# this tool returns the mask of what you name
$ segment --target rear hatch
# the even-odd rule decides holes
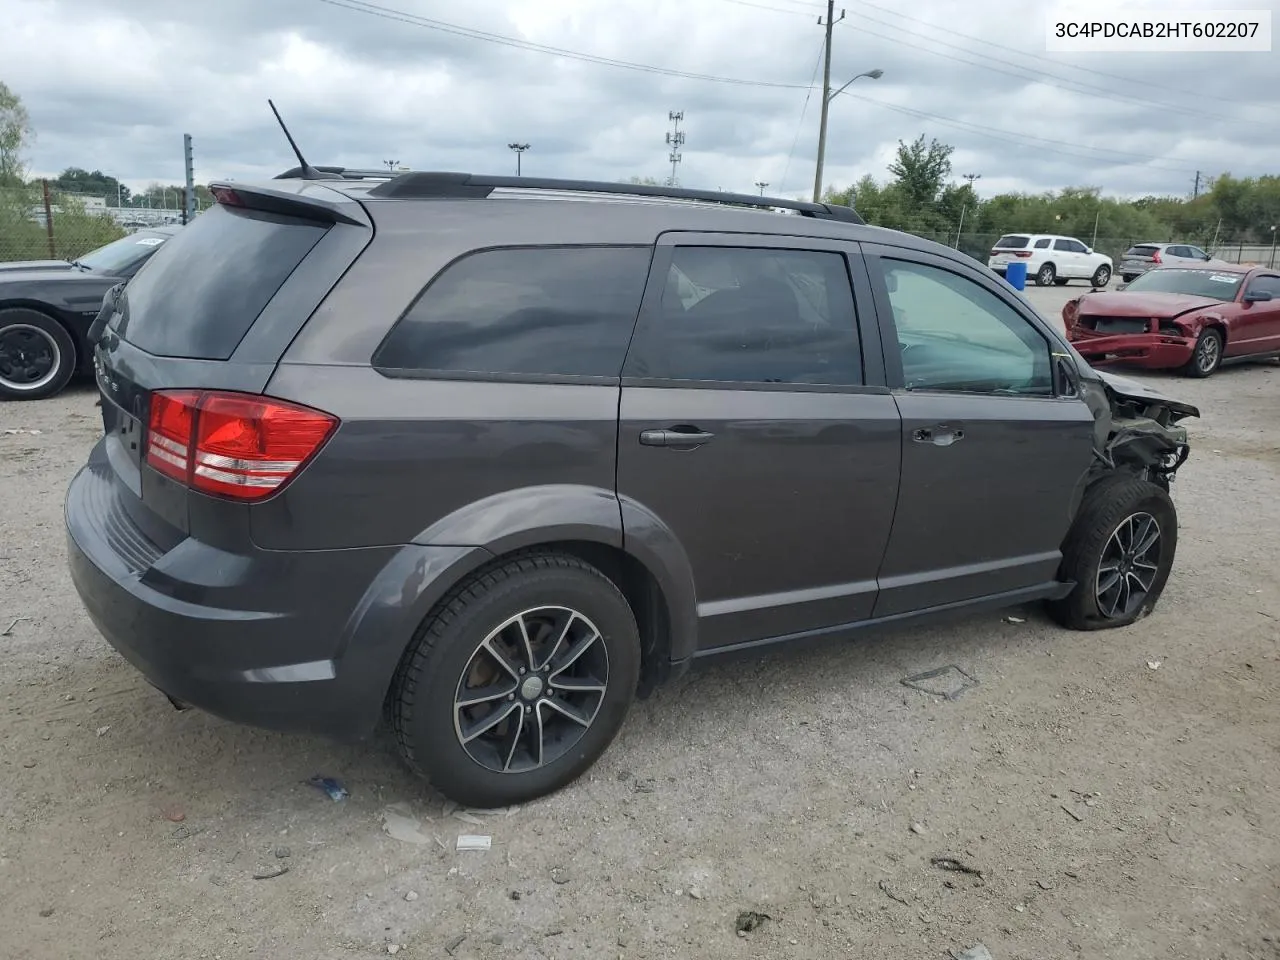
[[[1028,235],[1004,235],[996,242],[990,253],[989,267],[1003,266],[1016,259],[1029,259],[1031,254],[1030,246],[1032,238]]]
[[[236,498],[233,484],[264,487],[272,480],[235,454],[248,442],[300,422],[295,410],[263,404],[260,396],[285,349],[373,235],[366,212],[355,200],[314,182],[285,181],[267,188],[214,186],[219,202],[164,245],[119,294],[95,352],[94,363],[101,399],[107,477],[115,489],[111,497],[162,549],[190,534],[215,545],[243,543],[247,535],[247,508],[254,491]],[[196,431],[204,435],[220,425],[222,433],[207,446],[205,477],[196,481]],[[196,414],[208,410],[201,426]]]
[[[1132,247],[1123,254],[1121,265],[1122,272],[1130,274],[1143,272],[1160,263],[1160,249],[1157,245],[1139,244]]]

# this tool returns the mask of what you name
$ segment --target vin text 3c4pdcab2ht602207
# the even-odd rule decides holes
[[[213,185],[218,204],[168,242],[114,302],[97,348],[104,434],[66,494],[70,570],[85,607],[106,638],[165,694],[229,718],[270,727],[361,737],[388,712],[404,758],[450,796],[470,805],[502,805],[550,792],[585,772],[614,738],[634,698],[701,658],[928,616],[1041,600],[1060,623],[1079,630],[1122,626],[1152,611],[1173,565],[1178,523],[1168,487],[1189,449],[1180,421],[1196,409],[1090,368],[1060,334],[990,272],[941,245],[863,224],[851,209],[760,197],[608,184],[420,173],[375,173],[303,166],[269,182]]]

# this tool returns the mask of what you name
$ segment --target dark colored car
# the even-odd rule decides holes
[[[92,372],[92,353],[87,335],[109,289],[133,276],[159,247],[181,229],[169,226],[141,230],[91,252],[75,261],[46,260],[0,263],[0,399],[43,399],[59,393],[74,375]]]
[[[1189,452],[1182,420],[1197,409],[1089,368],[1061,335],[1000,280],[948,247],[862,223],[851,209],[760,197],[611,184],[416,173],[301,179],[294,173],[265,185],[214,185],[218,204],[172,240],[118,298],[95,353],[105,431],[66,496],[70,573],[90,616],[112,645],[174,701],[256,725],[358,738],[388,714],[406,761],[448,795],[471,805],[499,805],[547,793],[581,775],[615,737],[633,700],[701,659],[818,638],[847,638],[878,625],[1044,600],[1055,619],[1078,630],[1121,626],[1150,613],[1170,574],[1178,531],[1169,483]]]
[[[1152,269],[1163,266],[1193,267],[1218,266],[1228,262],[1213,257],[1197,246],[1177,243],[1142,243],[1133,245],[1123,255],[1119,269],[1123,282],[1128,283]]]
[[[1118,363],[1153,369],[1179,369],[1193,377],[1209,377],[1223,362],[1263,359],[1280,355],[1280,271],[1249,265],[1223,264],[1210,267],[1162,267],[1146,272],[1117,292],[1089,293],[1065,304],[1062,315],[1068,338],[1086,360],[1095,365]]]

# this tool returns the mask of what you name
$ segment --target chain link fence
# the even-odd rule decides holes
[[[25,186],[0,189],[0,261],[45,260],[49,259],[72,260],[128,234],[131,230],[110,213],[101,199],[60,192],[42,181]]]

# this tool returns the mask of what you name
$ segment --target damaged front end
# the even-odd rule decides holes
[[[1197,407],[1167,397],[1141,383],[1103,371],[1092,369],[1090,377],[1081,379],[1080,388],[1082,397],[1093,413],[1095,420],[1094,451],[1096,462],[1091,474],[1122,470],[1144,477],[1168,490],[1176,472],[1185,462],[1189,454],[1187,432],[1179,423],[1183,418],[1200,416]]]

